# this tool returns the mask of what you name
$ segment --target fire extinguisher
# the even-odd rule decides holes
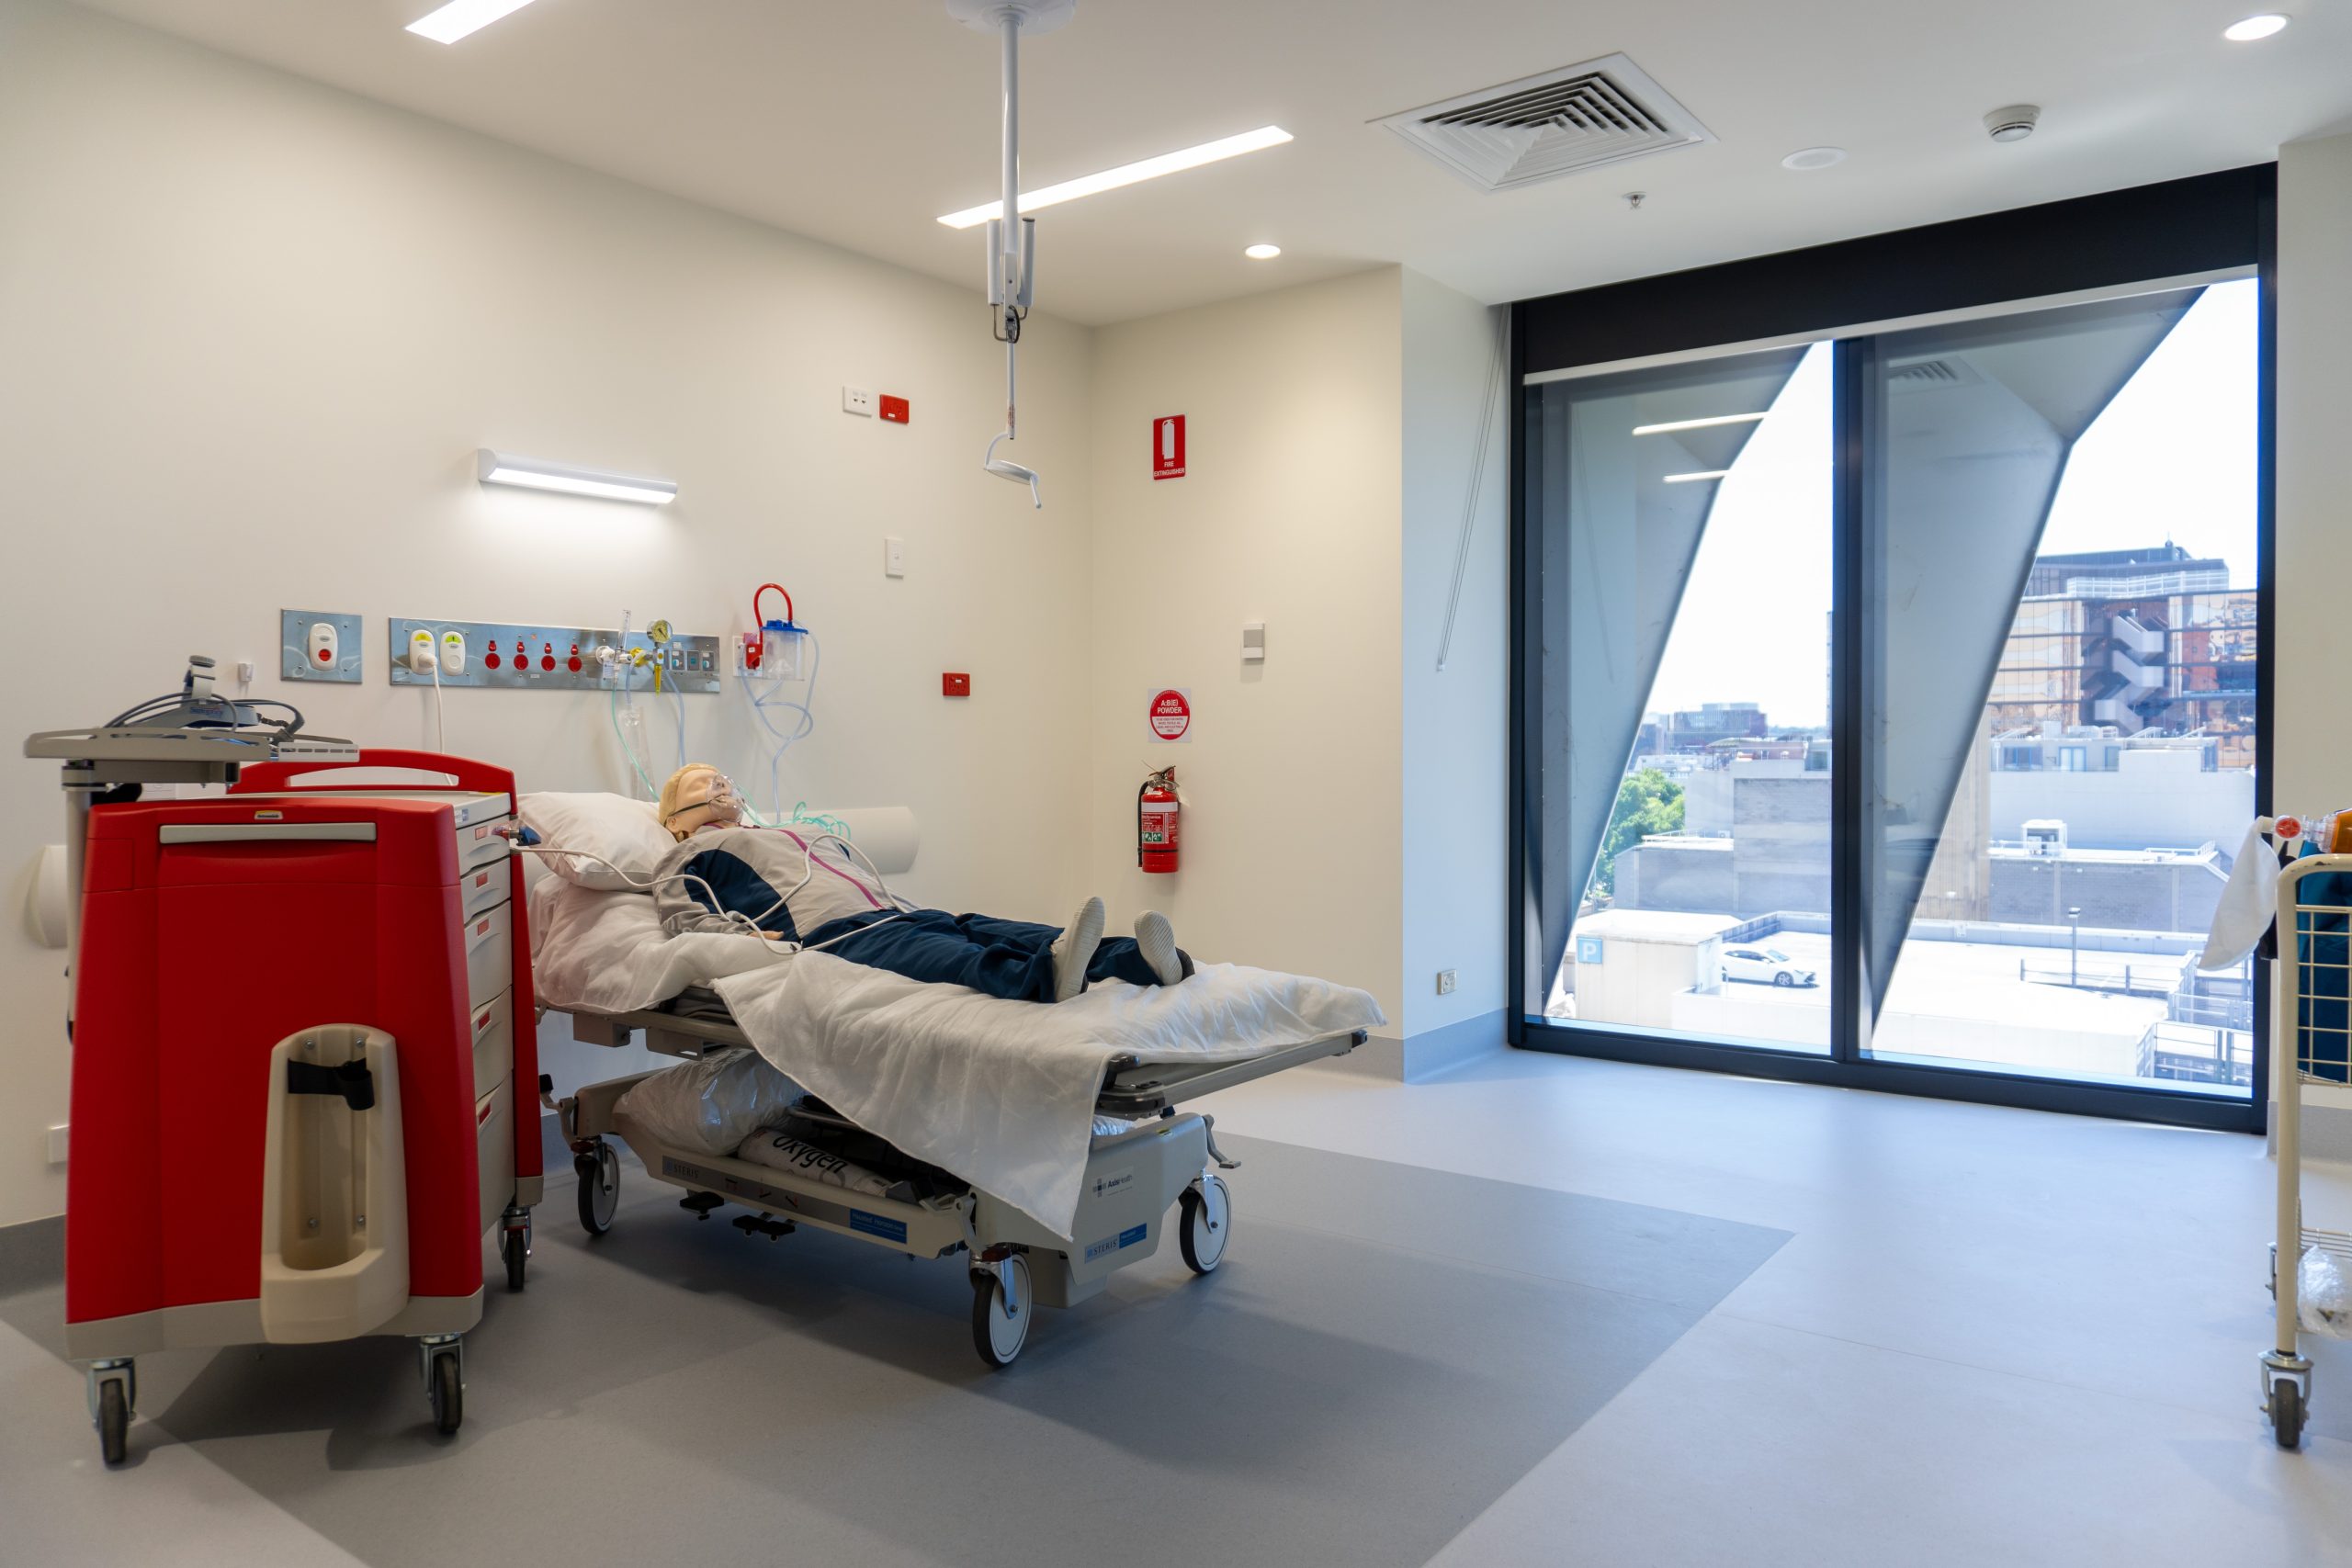
[[[1175,766],[1171,766],[1150,773],[1139,789],[1137,799],[1137,837],[1139,867],[1148,874],[1172,874],[1179,869],[1181,802],[1175,780]]]

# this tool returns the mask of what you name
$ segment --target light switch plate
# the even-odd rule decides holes
[[[891,578],[903,578],[905,574],[905,556],[903,540],[896,536],[885,536],[885,576]]]

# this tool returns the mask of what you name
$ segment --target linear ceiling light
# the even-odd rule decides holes
[[[480,481],[612,500],[662,505],[674,501],[678,488],[674,480],[594,469],[572,465],[492,451],[485,448],[479,451],[478,470]]]
[[[1266,126],[1244,133],[1141,161],[1023,194],[1018,199],[1018,211],[1024,213],[1291,141],[1293,135],[1278,126]],[[940,223],[957,230],[971,228],[1002,213],[1001,199],[940,217]]]
[[[1720,470],[1687,472],[1664,476],[1663,482],[1672,484],[1715,480],[1726,478],[1730,470]]]
[[[453,43],[523,7],[532,0],[453,0],[410,25],[404,30],[447,44]]]
[[[1636,426],[1631,433],[1635,435],[1652,434],[1758,422],[1769,417],[1765,412],[1701,418]]]

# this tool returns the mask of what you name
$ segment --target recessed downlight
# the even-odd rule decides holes
[[[2223,37],[2230,41],[2252,41],[2270,37],[2284,29],[2290,20],[2286,15],[2265,12],[2245,17],[2224,29]]]
[[[1252,243],[1245,248],[1243,253],[1246,257],[1255,260],[1270,260],[1278,257],[1283,254],[1280,246],[1270,243]]]
[[[1827,168],[1844,161],[1848,154],[1844,149],[1832,146],[1815,146],[1798,150],[1789,154],[1781,161],[1785,169],[1801,172]]]

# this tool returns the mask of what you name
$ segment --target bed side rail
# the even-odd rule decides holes
[[[1096,1102],[1097,1113],[1132,1120],[1153,1116],[1182,1102],[1317,1061],[1345,1055],[1365,1043],[1368,1032],[1358,1030],[1328,1036],[1247,1060],[1193,1066],[1138,1063],[1132,1057],[1116,1058],[1111,1064]]]

